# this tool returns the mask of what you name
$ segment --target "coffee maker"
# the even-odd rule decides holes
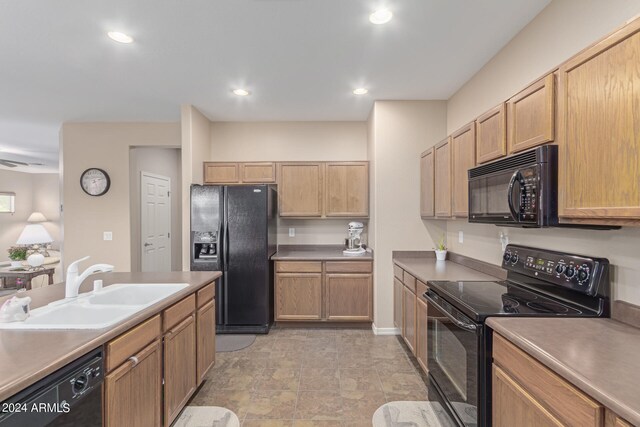
[[[345,240],[346,249],[343,252],[344,255],[360,255],[366,252],[362,245],[360,236],[363,231],[364,227],[363,223],[357,222],[350,222],[348,225],[348,236]]]

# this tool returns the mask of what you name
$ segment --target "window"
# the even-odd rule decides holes
[[[15,213],[15,193],[4,192],[0,192],[0,213]]]

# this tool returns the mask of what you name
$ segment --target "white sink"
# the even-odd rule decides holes
[[[179,284],[117,284],[107,287],[95,294],[91,293],[86,297],[86,301],[92,305],[141,305],[146,306],[151,305],[185,288],[188,284],[181,283]]]
[[[141,308],[134,306],[90,306],[73,302],[52,306],[50,305],[32,310],[29,318],[23,322],[0,323],[0,329],[12,329],[16,330],[29,329],[98,329],[105,328],[123,320],[139,311]]]
[[[57,301],[46,306],[31,310],[30,317],[22,322],[0,323],[0,329],[24,330],[47,329],[102,329],[113,325],[187,287],[186,283],[173,283],[171,284],[117,284],[107,287],[96,293],[86,293],[71,301]]]

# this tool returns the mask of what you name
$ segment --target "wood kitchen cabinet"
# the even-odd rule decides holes
[[[492,411],[493,427],[504,427],[517,425],[524,427],[551,426],[602,427],[605,408],[510,342],[499,334],[493,333]]]
[[[420,213],[422,218],[429,218],[435,216],[435,202],[434,198],[435,178],[435,149],[431,148],[421,154],[420,165]]]
[[[325,216],[330,217],[367,217],[369,214],[369,175],[368,162],[327,162],[325,171],[326,175],[324,192],[325,200]]]
[[[507,155],[507,136],[506,132],[507,124],[506,119],[507,117],[505,103],[501,104],[482,115],[476,119],[476,163],[479,164],[498,159]]]
[[[171,425],[195,390],[197,385],[196,348],[196,327],[195,316],[192,314],[166,333],[164,341],[165,407],[165,426]]]
[[[448,138],[435,145],[434,150],[435,172],[434,200],[435,204],[435,217],[446,218],[451,217],[452,209],[452,163],[450,138]]]
[[[277,273],[275,282],[276,304],[276,320],[320,320],[322,317],[322,273]]]
[[[216,327],[215,310],[215,302],[211,300],[198,310],[196,314],[197,338],[197,375],[198,383],[203,382],[208,371],[215,364],[215,331]]]
[[[399,329],[402,334],[403,326],[403,314],[402,310],[403,298],[403,285],[400,279],[394,278],[394,326]]]
[[[204,184],[219,184],[223,185],[228,184],[267,184],[276,182],[276,164],[272,162],[204,162]]]
[[[456,217],[468,217],[468,169],[475,167],[476,155],[475,149],[476,143],[476,133],[475,122],[472,122],[452,134],[451,139],[452,167],[452,188],[453,198],[452,215]]]
[[[558,111],[559,122],[557,140],[559,148],[559,215],[562,222],[577,222],[614,225],[640,225],[640,119],[640,74],[636,61],[640,54],[640,19],[636,19],[593,46],[584,50],[560,66],[558,73]]]
[[[373,290],[372,261],[276,261],[275,271],[275,316],[277,321],[334,322],[371,322],[373,317]]]
[[[515,153],[554,141],[555,135],[555,76],[551,74],[537,81],[510,99],[507,104],[508,130],[508,142],[509,154]]]
[[[326,318],[329,320],[352,321],[373,321],[372,292],[372,274],[325,274],[326,292]]]
[[[279,200],[279,215],[282,217],[321,217],[323,214],[323,194],[324,172],[325,168],[323,163],[291,162],[293,163],[279,163],[279,178],[278,186]]]
[[[403,323],[402,336],[406,344],[414,355],[415,354],[416,340],[416,295],[408,287],[404,286],[403,289]]]

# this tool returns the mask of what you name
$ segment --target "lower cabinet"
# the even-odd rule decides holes
[[[428,325],[427,316],[427,303],[420,295],[416,295],[416,347],[415,352],[416,358],[419,364],[426,373],[428,369],[427,364],[427,347],[428,343],[427,336]]]
[[[200,289],[196,295],[191,294],[148,320],[124,333],[107,343],[105,353],[104,417],[103,424],[108,427],[130,426],[135,427],[146,427],[169,426],[176,418],[193,394],[215,360],[215,318],[214,283]]]
[[[278,273],[276,276],[276,320],[320,320],[322,317],[322,273]]]
[[[164,345],[165,371],[165,425],[169,426],[177,416],[193,393],[197,385],[196,358],[196,328],[194,315],[191,315],[165,334]]]
[[[403,288],[403,323],[402,336],[405,342],[411,351],[411,352],[415,354],[416,340],[416,296],[410,289],[405,286]]]
[[[120,366],[105,377],[104,390],[104,397],[105,427],[111,427],[129,426],[133,427],[156,426],[162,425],[162,352],[161,339],[158,339],[131,357]]]
[[[213,365],[215,361],[215,332],[216,327],[215,312],[215,303],[212,299],[202,307],[198,309],[196,316],[197,335],[197,377],[199,383],[204,381],[206,374]]]
[[[372,321],[372,274],[326,274],[325,278],[326,286],[326,318],[329,320],[348,321]]]
[[[275,321],[316,321],[349,322],[371,322],[373,318],[373,302],[372,263],[368,261],[277,261],[275,277]]]
[[[394,277],[394,326],[402,332],[403,324],[402,304],[403,298],[402,300],[403,284],[399,279]]]

